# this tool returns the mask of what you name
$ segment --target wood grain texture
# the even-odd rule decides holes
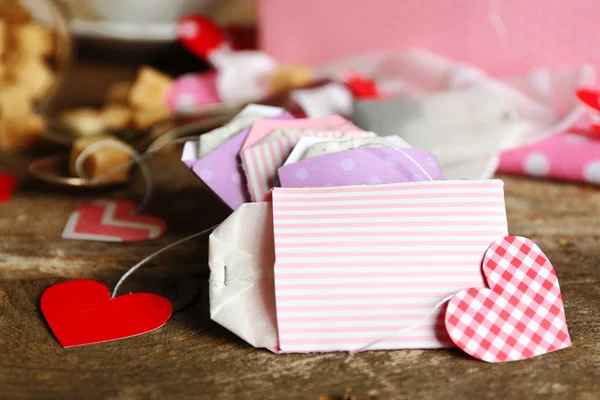
[[[150,161],[159,187],[147,212],[167,219],[168,231],[164,237],[142,243],[116,244],[62,240],[60,234],[69,215],[76,206],[88,200],[114,195],[137,199],[141,193],[141,180],[138,176],[131,188],[123,187],[111,192],[65,192],[43,185],[22,174],[26,159],[0,155],[0,170],[16,172],[21,179],[17,192],[9,202],[0,206],[0,399],[38,398],[45,399],[317,399],[325,394],[341,399],[347,387],[357,399],[515,399],[519,398],[570,399],[597,399],[600,393],[600,216],[600,190],[589,187],[501,176],[504,180],[510,233],[532,238],[552,260],[560,280],[573,347],[526,361],[494,365],[472,359],[457,349],[384,351],[364,352],[351,357],[344,353],[293,355],[275,355],[265,350],[253,348],[209,320],[208,313],[206,279],[207,238],[198,238],[162,255],[138,272],[139,277],[166,277],[192,274],[203,288],[200,298],[189,307],[174,314],[166,326],[152,333],[121,341],[63,350],[49,331],[39,310],[40,294],[50,285],[64,279],[95,278],[111,287],[125,270],[145,256],[170,243],[222,220],[229,213],[177,159],[177,151]]]
[[[458,350],[413,350],[364,352],[351,357],[344,353],[275,355],[265,350],[255,349],[209,320],[207,299],[206,238],[199,238],[161,255],[131,277],[161,279],[193,275],[202,286],[201,297],[189,307],[174,314],[165,327],[149,334],[121,341],[64,350],[53,337],[39,311],[40,294],[51,285],[64,279],[95,278],[112,288],[121,274],[137,261],[168,244],[222,220],[229,212],[177,159],[177,152],[173,151],[151,161],[158,188],[147,212],[166,218],[169,227],[164,237],[142,243],[116,244],[62,240],[60,234],[71,211],[88,200],[112,196],[140,199],[143,183],[138,175],[131,187],[121,187],[109,192],[66,191],[46,186],[27,177],[25,166],[36,156],[20,157],[0,154],[0,171],[10,171],[21,179],[13,199],[0,206],[0,399],[317,399],[325,394],[341,400],[349,387],[358,399],[509,399],[528,398],[597,400],[600,392],[600,190],[591,187],[504,177],[510,233],[532,238],[552,260],[560,280],[571,335],[574,347],[522,362],[494,365],[475,360]],[[107,83],[134,75],[132,68],[88,64],[78,66],[59,105],[100,104]]]

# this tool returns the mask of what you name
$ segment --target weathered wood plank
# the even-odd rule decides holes
[[[153,161],[159,188],[149,211],[168,219],[169,231],[162,239],[134,244],[108,244],[60,240],[60,234],[67,217],[78,204],[103,194],[60,193],[30,180],[24,181],[13,199],[0,208],[0,398],[175,399],[315,399],[327,393],[341,399],[347,387],[360,399],[434,399],[563,398],[596,399],[600,391],[600,218],[600,190],[588,187],[505,177],[507,206],[511,233],[532,237],[552,260],[560,279],[574,348],[521,362],[493,365],[471,359],[457,350],[420,350],[367,352],[350,357],[344,353],[293,355],[274,355],[265,350],[254,349],[210,321],[207,309],[206,288],[192,306],[175,314],[166,326],[155,332],[127,340],[67,350],[61,348],[48,329],[38,309],[39,298],[43,290],[60,279],[82,277],[98,279],[111,286],[131,264],[165,245],[219,221],[227,215],[227,211],[177,160],[175,151],[168,157]],[[206,237],[186,244],[163,255],[139,272],[140,276],[172,276],[176,274],[192,274],[205,283]],[[0,169],[18,169],[22,164],[2,159]],[[132,195],[127,190],[118,189],[116,195]]]

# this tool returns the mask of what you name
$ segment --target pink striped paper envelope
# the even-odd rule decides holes
[[[485,286],[481,265],[484,252],[493,241],[508,234],[502,180],[452,181],[430,181],[370,186],[351,186],[331,188],[275,188],[273,193],[274,240],[276,260],[274,270],[279,345],[282,352],[345,351],[364,349],[436,348],[453,346],[444,326],[443,307],[435,308],[436,303],[464,288]]]
[[[285,161],[293,150],[294,146],[298,143],[302,136],[307,136],[346,139],[370,137],[378,136],[374,133],[357,130],[347,132],[337,130],[335,131],[303,131],[301,135],[293,135],[277,140],[257,145],[246,150],[241,153],[242,166],[245,173],[248,184],[248,189],[250,196],[253,201],[261,201],[269,190],[275,186],[278,168],[284,165]],[[280,122],[293,122],[291,121],[277,121]]]
[[[309,118],[289,120],[284,122],[265,119],[255,121],[243,145],[242,150],[243,151],[255,145],[278,129],[302,129],[325,130],[335,129],[342,130],[361,130],[344,118],[339,115],[326,116],[328,117],[311,119]]]

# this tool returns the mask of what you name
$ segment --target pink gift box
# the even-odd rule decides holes
[[[533,67],[567,67],[590,63],[600,66],[600,54],[597,50],[600,36],[596,21],[600,20],[600,3],[596,0],[438,0],[432,1],[410,0],[260,0],[259,19],[261,47],[283,63],[306,63],[317,65],[343,57],[374,50],[401,50],[411,47],[421,47],[461,62],[474,64],[492,74],[510,74],[524,72]]]

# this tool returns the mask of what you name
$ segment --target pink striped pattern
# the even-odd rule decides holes
[[[245,150],[241,154],[242,166],[245,172],[248,184],[250,196],[253,201],[261,201],[270,189],[276,185],[277,171],[283,165],[293,149],[299,141],[302,136],[308,136],[341,139],[351,139],[377,136],[372,132],[367,132],[355,130],[346,132],[338,130],[334,131],[313,131],[305,130],[298,134],[291,134],[287,137],[269,142],[256,145]]]
[[[447,296],[467,287],[485,287],[481,269],[482,257],[491,242],[508,234],[502,181],[497,180],[487,181],[433,181],[384,185],[329,188],[276,188],[273,193],[273,207],[276,261],[275,266],[276,303],[281,352],[298,352],[352,350],[360,349],[382,338],[386,339],[373,345],[371,349],[434,348],[453,346],[443,326],[443,307],[427,318],[437,303]],[[413,328],[399,336],[396,332],[409,327]]]

